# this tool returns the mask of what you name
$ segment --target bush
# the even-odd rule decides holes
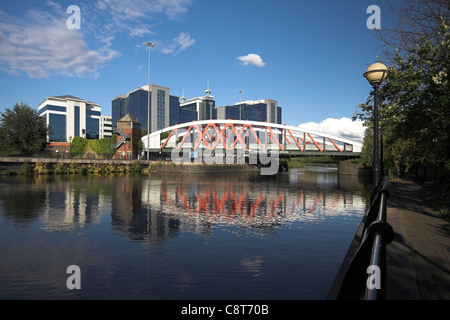
[[[67,167],[65,163],[61,163],[61,162],[55,165],[53,169],[54,173],[59,174],[66,174],[67,172],[67,168],[65,167]]]
[[[85,154],[88,148],[88,141],[84,138],[80,137],[76,136],[78,137],[74,137],[71,144],[71,154]]]
[[[23,163],[21,166],[21,173],[24,174],[32,174],[33,172],[33,168],[30,164],[26,163]]]
[[[46,163],[39,162],[35,164],[34,168],[34,172],[36,172],[38,174],[48,174],[50,171],[47,163]]]
[[[13,175],[13,172],[7,169],[6,170],[0,171],[0,175],[3,176],[9,176]]]
[[[114,155],[116,150],[110,146],[115,145],[116,140],[116,136],[114,134],[111,138],[107,138],[91,140],[89,141],[88,146],[98,155],[105,156],[110,156]]]
[[[140,165],[138,161],[133,161],[130,168],[130,172],[133,173],[142,173],[143,170],[141,165]]]

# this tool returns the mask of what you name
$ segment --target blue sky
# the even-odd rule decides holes
[[[218,107],[239,102],[238,90],[243,90],[242,100],[275,99],[283,108],[283,123],[296,126],[307,123],[321,123],[327,119],[352,118],[356,105],[366,100],[371,88],[362,75],[381,52],[380,43],[365,24],[371,14],[365,12],[370,5],[377,5],[381,10],[381,27],[393,26],[397,21],[389,9],[394,5],[399,5],[400,1],[382,1],[346,0],[342,1],[258,0],[141,0],[44,1],[2,1],[0,8],[0,111],[22,101],[35,108],[48,96],[69,94],[100,104],[103,114],[111,114],[111,101],[117,94],[126,93],[148,83],[148,49],[143,42],[150,41],[156,43],[151,52],[151,83],[169,87],[171,94],[191,98],[204,95],[208,83]],[[80,7],[80,29],[69,29],[66,23],[72,12],[66,13],[70,4]]]

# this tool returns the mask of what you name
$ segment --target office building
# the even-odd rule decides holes
[[[280,124],[282,123],[282,108],[278,104],[276,100],[268,99],[264,99],[255,101],[249,100],[239,102],[234,105],[218,107],[216,113],[217,111],[217,119],[225,119],[242,120],[257,121],[266,122]]]
[[[100,134],[100,125],[101,107],[95,103],[69,95],[57,96],[49,97],[42,102],[37,109],[40,116],[46,118],[46,123],[50,130],[48,138],[48,142],[70,142],[70,138],[78,136],[90,139],[98,139]]]
[[[111,137],[113,132],[112,129],[112,116],[108,115],[101,115],[100,120],[100,139],[105,138],[109,138]]]
[[[151,102],[150,113],[150,132],[154,132],[161,129],[178,124],[200,120],[228,119],[258,121],[282,124],[282,109],[276,100],[269,99],[255,100],[257,101],[248,100],[228,106],[216,107],[216,102],[209,89],[205,90],[205,95],[196,98],[186,99],[183,94],[180,101],[178,96],[170,95],[170,88],[152,84],[150,87],[150,98]],[[121,94],[112,100],[112,123],[113,127],[117,127],[117,120],[128,114],[141,123],[141,127],[143,131],[147,131],[148,90],[148,86],[144,86],[125,94]]]
[[[211,94],[211,90],[207,89],[205,92],[205,96],[201,97],[191,98],[193,99],[186,100],[184,96],[181,99],[180,106],[179,119],[180,123],[193,121],[196,120],[204,120],[217,119],[217,115],[216,110],[214,97]]]
[[[141,123],[142,130],[147,130],[148,116],[148,95],[150,91],[150,133],[175,124],[178,120],[179,98],[175,96],[171,96],[169,88],[153,84],[150,86],[150,90],[148,85],[138,88],[130,92],[126,95],[122,94],[112,100],[112,123],[114,127],[117,127],[117,120],[118,120],[128,114]]]

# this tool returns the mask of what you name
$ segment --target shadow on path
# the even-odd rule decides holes
[[[419,299],[430,300],[450,300],[450,224],[439,217],[437,212],[431,209],[422,199],[420,191],[422,186],[417,182],[400,180],[402,181],[390,181],[389,186],[390,195],[388,199],[387,218],[395,233],[394,241],[387,247],[387,297],[394,300],[398,299],[407,300]]]

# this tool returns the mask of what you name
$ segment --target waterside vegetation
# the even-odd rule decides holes
[[[116,163],[89,163],[89,164],[69,162],[47,163],[43,162],[29,163],[22,163],[20,170],[12,170],[8,169],[0,171],[0,176],[25,175],[44,175],[53,174],[57,175],[68,174],[77,174],[81,175],[94,174],[114,174],[118,173],[123,174],[123,173],[130,174],[143,174],[151,172],[151,165],[141,165],[138,161],[134,161],[130,164]]]

